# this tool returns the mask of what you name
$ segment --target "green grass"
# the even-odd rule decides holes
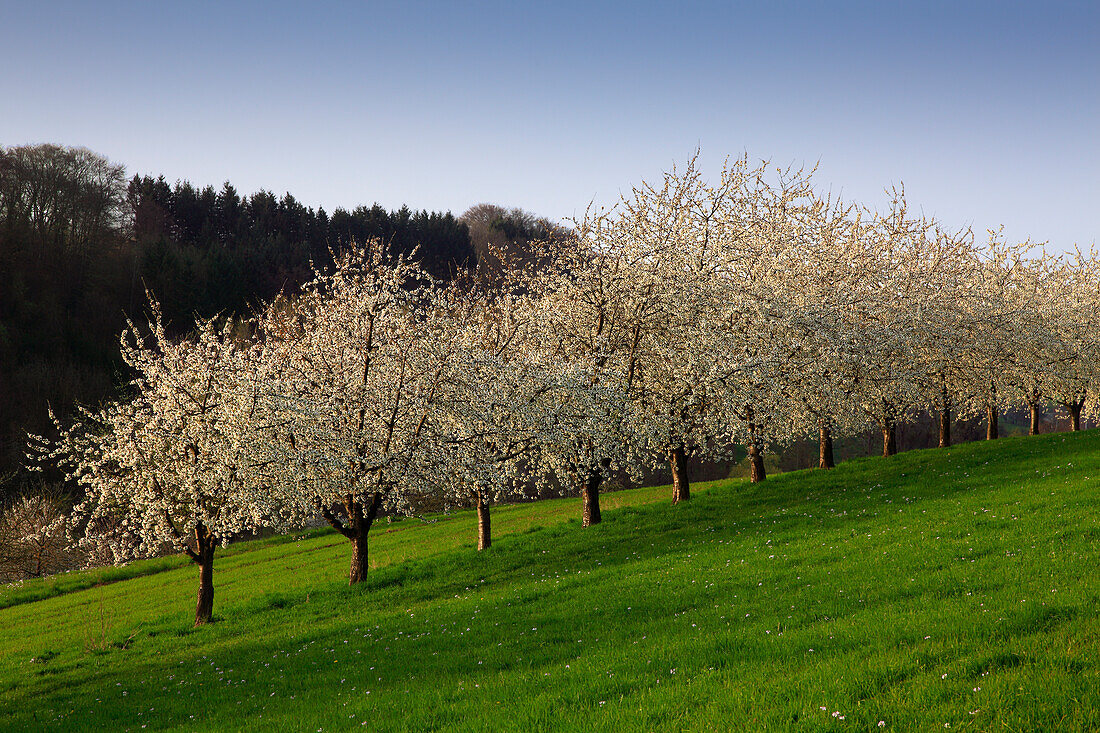
[[[373,568],[366,584],[346,586],[347,542],[327,531],[240,544],[215,560],[215,625],[191,629],[197,570],[172,558],[20,585],[0,592],[0,729],[342,730],[882,730],[1002,730],[1100,730],[1100,587],[1094,572],[1100,547],[1100,431],[1000,441],[847,462],[830,472],[793,472],[754,486],[739,480],[704,485],[687,506],[671,507],[665,487],[605,495],[604,524],[581,530],[578,498],[495,509],[495,546],[477,554],[473,514],[379,526],[371,545]]]

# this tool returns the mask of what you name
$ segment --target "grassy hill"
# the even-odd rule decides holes
[[[0,590],[0,729],[26,729],[543,730],[1100,730],[1100,586],[1096,573],[1100,542],[1100,431],[999,441],[846,462],[833,471],[784,473],[756,486],[738,480],[702,485],[688,506],[671,507],[664,487],[607,495],[604,524],[582,531],[577,498],[495,510],[496,544],[477,554],[474,514],[382,525],[372,539],[373,572],[358,588],[345,586],[349,543],[326,531],[240,544],[215,560],[215,625],[191,628],[197,570],[174,557]]]

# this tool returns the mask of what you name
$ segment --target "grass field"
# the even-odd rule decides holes
[[[578,498],[495,509],[493,548],[477,554],[474,514],[379,525],[372,537],[372,571],[366,584],[346,586],[349,543],[328,531],[243,543],[219,554],[215,566],[215,624],[192,629],[197,570],[175,557],[0,589],[0,729],[145,730],[747,730],[1100,730],[1100,585],[1096,574],[1100,537],[1100,431],[981,443],[842,463],[836,470],[787,473],[755,486],[739,480],[700,485],[688,506],[669,506],[666,487],[605,495],[603,525],[581,529]]]

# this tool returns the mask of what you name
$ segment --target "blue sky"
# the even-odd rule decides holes
[[[953,227],[970,225],[980,232],[1003,223],[1010,238],[1047,240],[1057,249],[1096,243],[1100,185],[1100,7],[1093,3],[917,2],[602,3],[598,2],[330,3],[69,3],[0,1],[0,146],[44,142],[86,146],[138,172],[219,185],[228,178],[243,192],[266,188],[327,209],[377,201],[385,205],[460,211],[483,200],[562,219],[582,213],[589,200],[604,203],[701,149],[704,170],[717,171],[727,154],[819,165],[819,184],[855,201],[878,204],[887,185],[904,182],[912,203]]]

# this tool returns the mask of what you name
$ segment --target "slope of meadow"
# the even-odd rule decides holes
[[[0,590],[0,729],[33,729],[518,730],[928,730],[1100,730],[1100,587],[1095,570],[1100,541],[1100,431],[996,441],[843,463],[835,471],[785,473],[757,486],[732,480],[704,486],[687,506],[668,506],[664,487],[607,495],[604,524],[582,531],[577,498],[495,510],[496,544],[477,554],[473,514],[381,525],[372,540],[373,569],[366,584],[345,586],[348,543],[328,531],[243,543],[220,555],[215,566],[215,624],[192,629],[195,570],[174,557],[91,574],[74,574]]]

